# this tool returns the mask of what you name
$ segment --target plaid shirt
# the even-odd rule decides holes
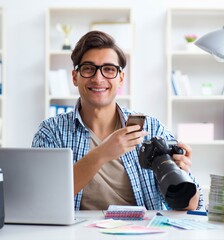
[[[58,115],[45,120],[41,123],[37,132],[34,137],[32,144],[32,147],[54,148],[70,148],[73,152],[73,160],[74,164],[85,155],[89,152],[90,146],[90,133],[83,123],[78,110],[81,102],[79,100],[73,112]],[[160,191],[152,170],[148,169],[142,169],[138,160],[138,153],[141,145],[137,145],[135,149],[120,156],[130,181],[132,187],[136,202],[138,206],[144,206],[149,210],[153,210],[168,209],[168,206],[163,197]],[[147,116],[145,123],[144,128],[148,133],[144,140],[148,141],[153,137],[160,136],[167,140],[168,139],[174,139],[173,135],[166,129],[164,125],[155,118]],[[119,113],[122,126],[124,126],[129,114],[137,113],[128,110],[117,105],[117,108]],[[82,189],[79,193],[74,196],[75,210],[79,210],[83,191]],[[201,192],[198,208],[199,209],[203,207],[203,196]],[[199,184],[195,181],[194,177],[189,173],[190,176],[195,183],[198,189],[201,191]]]

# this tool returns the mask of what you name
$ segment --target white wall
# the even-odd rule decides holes
[[[7,110],[5,123],[6,135],[6,146],[27,147],[31,145],[32,138],[40,122],[44,117],[44,104],[45,44],[45,15],[47,7],[60,6],[132,6],[134,19],[136,30],[135,42],[134,77],[134,109],[152,115],[157,116],[161,121],[166,122],[166,109],[165,72],[165,14],[167,6],[176,2],[181,3],[186,1],[144,0],[115,0],[107,2],[100,0],[84,0],[80,1],[76,0],[46,0],[42,1],[22,0],[18,1],[14,0],[0,0],[0,5],[4,7],[6,12],[6,37],[7,51],[6,56],[7,60],[6,79],[7,82],[6,89],[7,100],[6,105]],[[200,3],[216,4],[221,1],[212,1],[195,0],[187,4],[202,4]]]

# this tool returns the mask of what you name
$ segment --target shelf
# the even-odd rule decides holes
[[[172,102],[206,102],[210,101],[208,102],[224,101],[224,95],[218,95],[216,96],[171,96],[170,99]]]
[[[218,28],[223,26],[224,9],[192,8],[170,8],[167,13],[167,19],[166,32],[167,36],[166,49],[166,60],[167,72],[166,76],[167,84],[167,124],[176,138],[184,142],[182,139],[189,139],[186,143],[192,147],[192,172],[206,193],[206,199],[208,192],[208,188],[210,181],[210,174],[214,173],[224,175],[224,163],[223,159],[224,155],[224,95],[221,95],[224,87],[224,65],[218,62],[209,54],[194,46],[188,49],[184,37],[187,34],[194,34],[199,37]],[[213,95],[202,95],[205,91],[204,85],[209,83],[209,89]],[[203,123],[208,123],[207,128],[209,132],[205,135]],[[189,96],[179,95],[174,95],[174,91],[187,94]],[[192,130],[185,131],[184,125],[180,128],[181,124],[184,124]],[[176,86],[175,90],[172,86]]]
[[[72,51],[70,50],[51,50],[49,54],[52,55],[66,55],[71,56]]]
[[[45,111],[46,119],[49,115],[49,107],[52,105],[59,106],[67,106],[71,107],[79,97],[78,90],[73,84],[72,78],[73,64],[71,58],[72,50],[62,50],[62,46],[64,41],[62,33],[58,31],[56,26],[59,24],[67,24],[73,27],[69,38],[71,45],[71,49],[74,49],[74,46],[79,39],[90,30],[97,30],[106,29],[106,32],[113,36],[117,44],[121,47],[125,54],[127,59],[127,65],[124,70],[125,74],[125,80],[123,88],[120,93],[116,98],[117,102],[128,108],[131,108],[132,100],[132,81],[133,75],[132,71],[133,51],[133,36],[132,9],[129,7],[97,7],[93,8],[77,7],[70,8],[66,7],[53,7],[48,9],[46,16],[46,66],[45,89]],[[125,35],[119,33],[122,32],[123,28],[129,31],[128,43]],[[60,95],[63,88],[65,94],[72,94],[68,96],[62,94],[59,98],[55,95]],[[60,85],[60,90],[56,87]],[[54,78],[58,84],[55,84]],[[55,96],[50,95],[53,93]],[[122,46],[119,45],[120,42]]]
[[[199,145],[197,146],[201,145],[210,146],[210,145],[217,146],[223,146],[224,148],[224,140],[216,140],[212,141],[204,141],[199,142],[191,141],[186,143],[193,146]]]
[[[169,51],[167,54],[174,57],[183,56],[202,56],[211,57],[211,55],[199,49],[198,51],[191,51],[183,50]]]
[[[60,49],[63,38],[57,30],[55,26],[59,23],[65,23],[71,25],[74,29],[71,34],[70,39],[72,39],[72,48],[74,47],[74,43],[76,43],[87,31],[91,30],[91,25],[96,22],[107,23],[130,23],[132,18],[132,12],[130,8],[126,7],[99,7],[87,8],[83,7],[72,8],[56,7],[54,8],[49,8],[47,15],[47,36],[47,41],[49,41],[49,45],[50,49]]]
[[[64,96],[64,97],[50,96],[49,94],[48,99],[49,101],[54,100],[77,100],[79,97],[79,95]]]

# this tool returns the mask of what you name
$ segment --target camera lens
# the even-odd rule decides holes
[[[169,206],[174,209],[182,209],[186,208],[189,204],[190,199],[193,197],[196,192],[196,186],[188,174],[177,166],[173,160],[172,157],[173,154],[183,154],[183,149],[179,148],[176,140],[166,142],[163,138],[155,137],[148,142],[144,143],[140,150],[139,156],[139,160],[141,167],[146,168],[152,169],[155,176],[159,185],[161,192]]]
[[[168,202],[169,206],[174,208],[177,209],[182,209],[187,207],[191,198],[193,197],[196,192],[196,185],[190,182],[184,182],[177,185],[172,185],[168,187],[167,192],[165,196],[166,201]]]

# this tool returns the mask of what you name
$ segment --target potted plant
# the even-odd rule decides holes
[[[184,36],[186,42],[186,46],[187,50],[191,50],[191,51],[195,49],[194,41],[197,39],[197,35],[193,34],[188,34]]]
[[[189,43],[193,42],[197,39],[197,35],[193,34],[187,34],[186,36],[185,34],[185,39],[187,43]]]

